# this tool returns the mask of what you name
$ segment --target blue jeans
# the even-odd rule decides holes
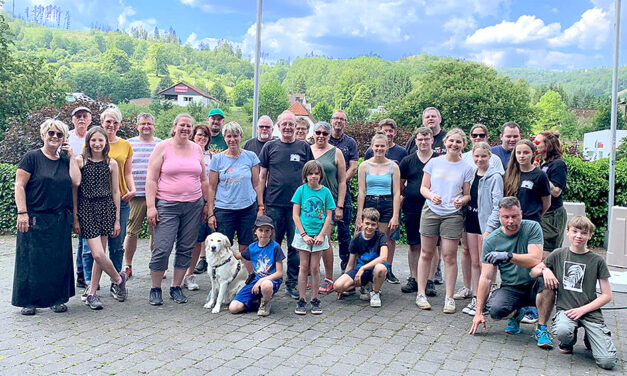
[[[339,256],[342,262],[347,263],[349,259],[349,247],[352,237],[350,229],[350,224],[352,220],[352,205],[349,199],[345,203],[343,213],[343,217],[342,221],[336,222],[337,230],[337,234],[339,246]]]
[[[291,245],[293,241],[295,232],[295,225],[292,218],[292,206],[281,207],[277,206],[266,206],[265,212],[273,221],[275,228],[274,234],[276,242],[281,245],[284,237],[287,236],[287,271],[286,286],[292,288],[296,287],[298,280],[300,261],[298,250]]]
[[[123,245],[126,234],[126,229],[129,218],[130,210],[130,205],[121,199],[120,204],[120,224],[121,230],[119,235],[115,238],[111,237],[108,238],[109,257],[118,272],[120,272],[122,268],[123,257],[124,253]],[[87,245],[87,241],[84,239],[84,246],[82,250],[84,272],[86,281],[91,281],[91,274],[94,260],[91,255],[91,251]]]
[[[83,247],[86,247],[86,240],[80,236],[78,238],[78,244],[76,254],[76,273],[77,275],[83,273],[84,273],[83,262]]]

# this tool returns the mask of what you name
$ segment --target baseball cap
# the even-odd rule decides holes
[[[81,111],[85,111],[90,113],[91,115],[91,109],[87,107],[81,106],[76,108],[72,111],[72,116],[73,116],[77,113]]]
[[[223,112],[222,110],[218,108],[215,108],[209,111],[211,112],[208,113],[208,117],[211,117],[215,115],[218,115],[224,118],[225,117]]]
[[[263,215],[258,217],[257,217],[254,224],[256,228],[257,227],[266,226],[270,226],[273,230],[274,228],[273,222],[272,220],[269,216]]]

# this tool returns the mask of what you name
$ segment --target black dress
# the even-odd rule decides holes
[[[18,231],[16,245],[16,257],[12,298],[12,305],[19,307],[33,306],[40,308],[65,303],[75,294],[71,235],[72,227],[72,185],[69,173],[69,159],[61,157],[57,160],[48,159],[40,149],[28,152],[18,164],[18,168],[32,174],[25,188],[27,208],[29,217],[29,230],[24,233]]]
[[[102,236],[109,236],[113,234],[116,210],[115,204],[112,196],[111,187],[109,163],[105,161],[94,162],[88,159],[86,163],[81,170],[81,183],[78,190],[78,217],[81,230],[81,235],[86,239],[90,239]]]

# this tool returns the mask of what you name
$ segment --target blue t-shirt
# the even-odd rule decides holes
[[[259,277],[264,277],[272,274],[276,272],[276,263],[281,262],[285,257],[284,253],[283,253],[279,244],[272,240],[264,247],[260,248],[258,241],[251,244],[243,251],[241,253],[242,257],[247,260],[252,262],[255,274]]]
[[[512,151],[506,151],[503,147],[502,145],[498,145],[491,148],[491,153],[498,156],[501,160],[504,170],[507,170],[509,161],[512,153]]]
[[[359,232],[351,241],[349,247],[349,254],[355,254],[356,262],[355,268],[359,268],[380,256],[380,250],[382,246],[387,246],[387,240],[386,235],[378,230],[374,230],[376,231],[370,239],[364,239],[363,232]]]
[[[300,214],[300,219],[304,228],[308,235],[313,236],[317,236],[322,229],[326,216],[326,210],[332,210],[337,208],[329,189],[323,186],[316,190],[310,188],[308,184],[303,184],[297,189],[292,198],[292,203],[301,205]]]
[[[235,210],[246,208],[253,204],[257,198],[252,182],[251,168],[260,163],[259,159],[255,153],[247,150],[243,150],[238,158],[233,158],[228,156],[223,152],[213,156],[211,160],[209,170],[219,173],[219,179],[216,192],[215,205],[216,208]]]

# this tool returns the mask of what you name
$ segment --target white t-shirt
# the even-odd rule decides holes
[[[459,210],[454,207],[453,203],[455,199],[463,197],[463,184],[466,182],[471,183],[474,173],[472,167],[462,160],[455,162],[450,162],[446,160],[445,155],[431,159],[425,166],[424,173],[430,174],[431,184],[430,191],[440,196],[442,200],[441,205],[435,205],[429,200],[426,201],[430,209],[437,215],[444,216],[453,214]]]
[[[73,154],[75,155],[79,155],[82,153],[85,141],[85,137],[81,138],[79,137],[75,134],[75,130],[71,130],[69,133],[68,137],[68,141],[73,150]]]
[[[505,173],[502,163],[499,157],[493,154],[491,154],[489,162],[489,166],[499,173],[500,175],[504,175]],[[473,158],[472,151],[469,151],[462,154],[462,160],[468,164],[472,167],[474,172],[477,168],[474,162]]]

